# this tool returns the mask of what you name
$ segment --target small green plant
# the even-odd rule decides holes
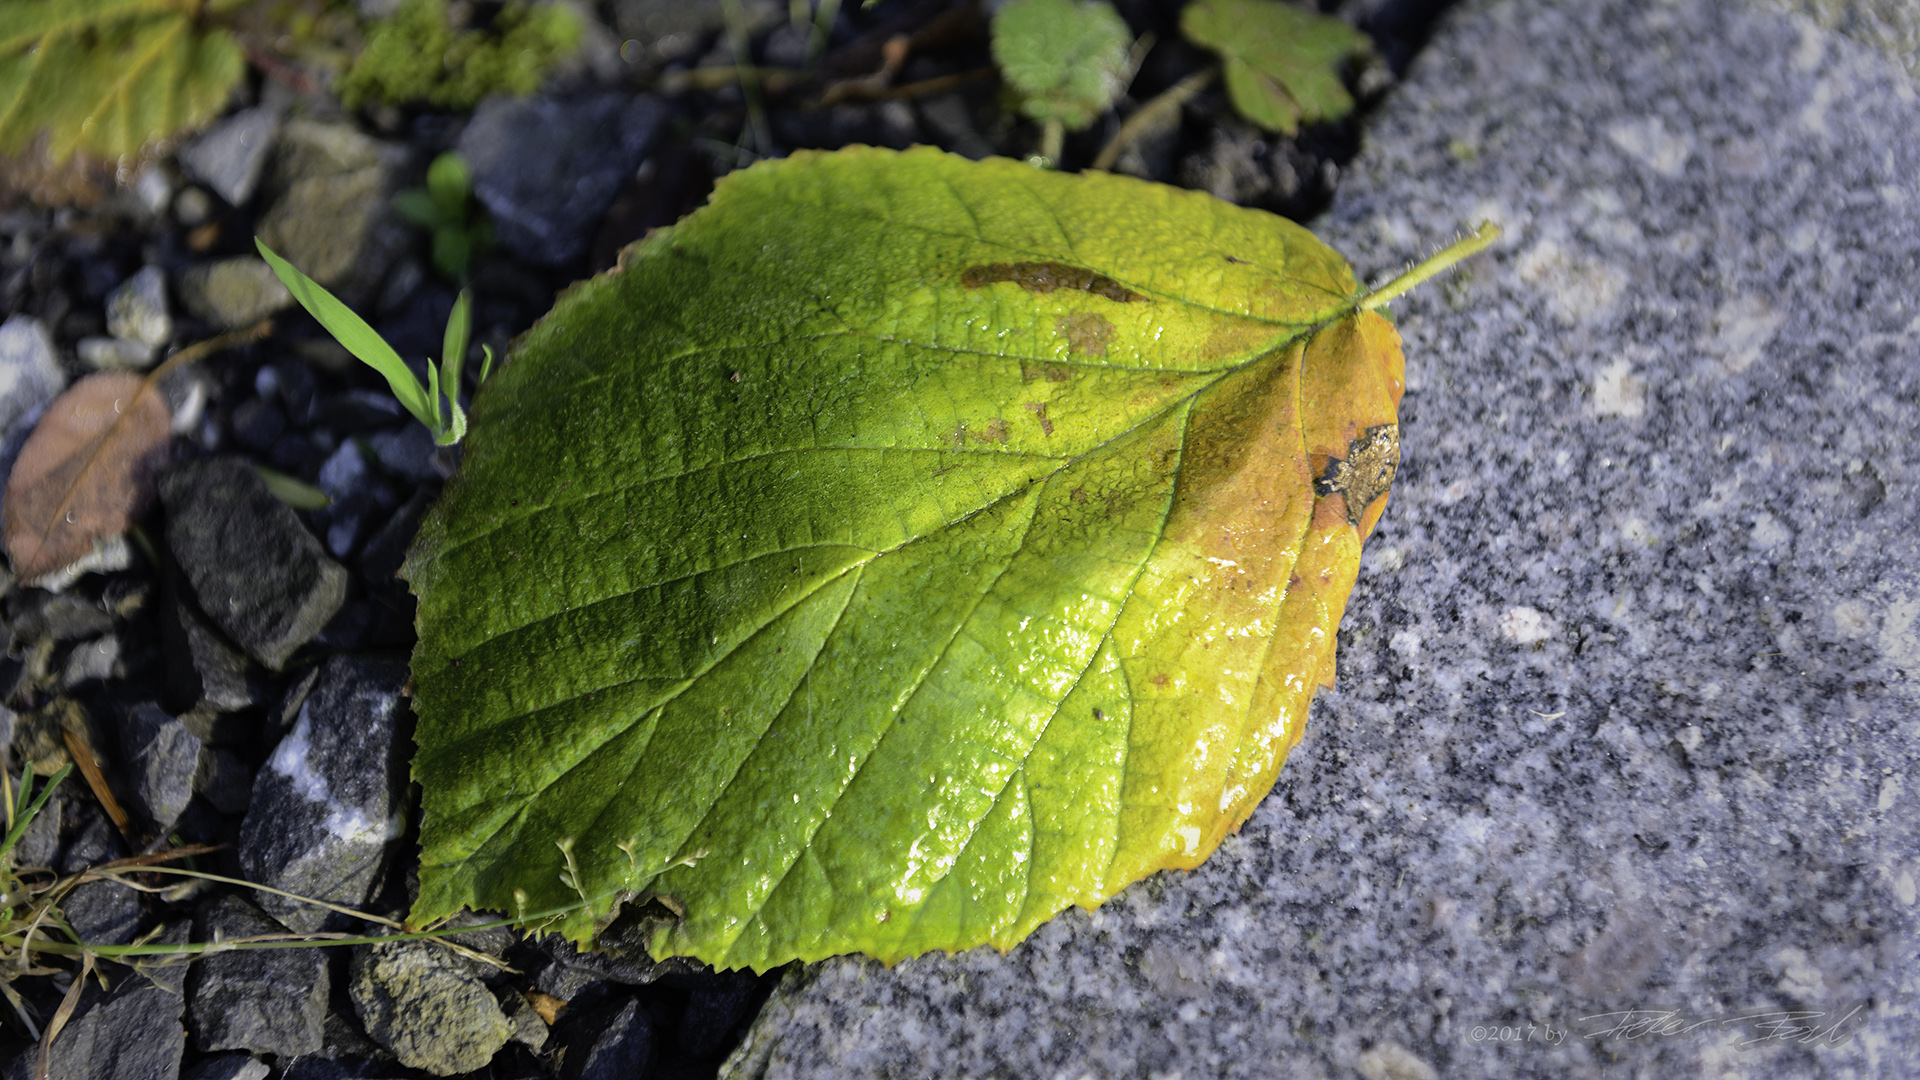
[[[1083,130],[1108,109],[1123,90],[1130,74],[1131,33],[1123,20],[1106,0],[1013,0],[997,11],[992,24],[992,53],[1007,82],[1019,96],[1021,111],[1042,124],[1042,139],[1035,163],[1052,167],[1059,159],[1065,132]]]
[[[456,445],[466,433],[467,420],[458,399],[471,322],[471,296],[463,289],[454,303],[444,335],[442,357],[437,367],[430,361],[427,366],[428,379],[424,386],[389,343],[347,306],[256,238],[257,249],[295,299],[349,352],[385,377],[399,403],[433,433],[437,445]],[[493,359],[492,348],[483,345],[482,383],[490,376]]]
[[[1195,0],[1181,12],[1181,30],[1188,39],[1219,54],[1223,58],[1225,85],[1234,108],[1246,119],[1268,130],[1292,136],[1301,124],[1340,119],[1353,109],[1355,102],[1340,78],[1339,67],[1350,58],[1368,52],[1371,39],[1344,21],[1276,0]]]
[[[435,267],[448,278],[463,281],[471,257],[492,247],[494,237],[491,224],[477,213],[472,196],[471,170],[459,155],[449,152],[437,156],[428,169],[425,187],[408,189],[399,193],[393,203],[396,212],[411,224],[429,231],[432,239],[432,256]]]
[[[34,794],[32,769],[25,769],[17,791],[10,775],[0,770],[0,804],[6,815],[4,840],[0,840],[0,991],[29,1035],[39,1043],[34,1077],[65,1075],[55,1044],[97,962],[114,961],[136,968],[177,965],[217,952],[355,945],[417,940],[434,941],[476,963],[504,968],[500,959],[445,939],[452,935],[511,925],[537,932],[572,913],[577,904],[550,911],[521,912],[514,918],[454,927],[436,925],[413,931],[395,920],[234,878],[162,864],[212,852],[208,846],[177,847],[94,866],[62,876],[44,868],[16,866],[15,847],[74,766],[67,763]],[[290,933],[202,942],[154,942],[149,936],[122,946],[85,941],[66,919],[59,905],[76,887],[94,881],[109,881],[136,892],[158,893],[172,886],[152,883],[155,875],[199,880],[270,893],[328,909],[394,932],[370,934],[328,933],[306,934]],[[42,1028],[12,982],[20,976],[57,974],[61,969],[43,963],[48,958],[80,961],[64,1002]],[[64,1063],[70,1069],[85,1049],[67,1046]],[[606,902],[609,897],[583,898],[579,903]]]
[[[571,10],[556,4],[507,3],[485,28],[455,26],[454,11],[447,0],[406,0],[394,14],[371,25],[367,44],[336,87],[344,103],[353,109],[374,100],[390,104],[425,102],[442,108],[469,109],[489,93],[529,94],[535,90],[555,62],[574,51],[582,37],[582,26]]]

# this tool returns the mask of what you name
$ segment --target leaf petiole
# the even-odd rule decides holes
[[[1369,311],[1377,309],[1489,246],[1503,234],[1500,226],[1485,220],[1473,232],[1421,261],[1378,288],[1364,295],[1358,302],[1358,310]]]

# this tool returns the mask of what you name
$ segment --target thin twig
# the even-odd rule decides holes
[[[870,75],[840,81],[828,87],[821,101],[821,105],[830,106],[857,96],[874,97],[883,94],[911,52],[912,38],[907,35],[895,35],[887,40],[882,47],[882,66]]]
[[[749,70],[767,94],[777,95],[814,81],[819,77],[817,72],[786,68],[753,67],[746,69],[739,65],[698,68],[668,72],[660,76],[657,88],[661,93],[676,94],[691,90],[712,91],[722,89],[738,81],[742,70]]]
[[[1183,105],[1211,82],[1218,70],[1210,66],[1185,78],[1154,97],[1129,117],[1103,147],[1090,167],[1095,170],[1109,171],[1122,153],[1133,143],[1176,116]]]
[[[869,87],[861,85],[865,80],[850,80],[833,85],[820,104],[827,105],[846,101],[867,100],[908,100],[941,94],[971,82],[994,76],[999,70],[991,65],[967,71],[935,77],[895,87]],[[843,88],[837,99],[832,93]]]

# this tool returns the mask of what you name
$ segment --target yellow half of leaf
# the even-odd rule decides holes
[[[1399,339],[1381,316],[1356,312],[1351,269],[1296,224],[1199,194],[1102,174],[1065,176],[1006,161],[856,149],[757,165],[726,178],[707,207],[628,252],[621,269],[572,290],[477,397],[463,471],[425,523],[404,572],[421,598],[415,673],[423,849],[417,921],[471,907],[530,913],[586,899],[562,928],[582,940],[620,895],[661,895],[685,916],[650,942],[653,951],[754,969],[857,950],[885,959],[988,943],[1007,949],[1066,905],[1093,905],[1155,869],[1197,866],[1253,809],[1301,732],[1315,685],[1332,678],[1334,638],[1365,534],[1380,514],[1398,457]]]
[[[233,3],[208,4],[190,0],[9,0],[0,6],[0,154],[16,154],[44,135],[48,160],[58,163],[80,150],[110,160],[167,140],[218,115],[245,69],[243,51],[229,32],[206,21],[206,15]]]

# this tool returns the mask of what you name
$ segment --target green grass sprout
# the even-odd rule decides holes
[[[471,305],[469,293],[463,289],[452,308],[444,340],[444,353],[438,367],[428,362],[428,381],[424,386],[391,345],[347,306],[256,238],[257,249],[292,295],[348,351],[386,378],[398,403],[432,432],[437,446],[456,445],[467,431],[466,415],[459,402],[462,370],[470,331]],[[490,375],[493,358],[491,348],[483,345],[482,382]]]

